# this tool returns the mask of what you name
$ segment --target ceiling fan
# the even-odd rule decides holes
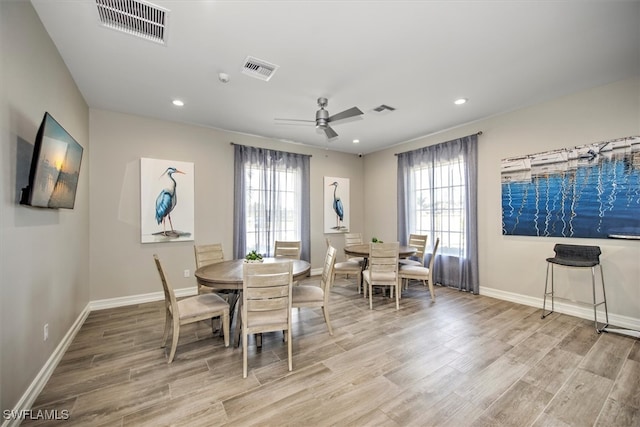
[[[338,135],[330,126],[329,124],[337,121],[357,116],[364,114],[358,107],[353,107],[336,114],[329,116],[329,112],[325,108],[328,104],[327,98],[319,97],[317,103],[320,108],[316,113],[316,117],[315,121],[311,120],[275,118],[275,120],[284,121],[291,121],[315,123],[316,127],[323,130],[328,138],[331,139],[337,137]]]

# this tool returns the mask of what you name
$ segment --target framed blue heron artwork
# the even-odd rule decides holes
[[[141,243],[155,243],[185,241],[194,241],[194,164],[189,162],[141,158],[140,163],[141,197]]]
[[[348,178],[328,177],[325,176],[323,181],[324,193],[324,233],[343,233],[349,231],[350,201],[349,195],[350,191]]]
[[[520,235],[553,237],[604,238],[640,235],[640,136],[633,136],[505,159],[501,163],[502,209],[502,235]]]

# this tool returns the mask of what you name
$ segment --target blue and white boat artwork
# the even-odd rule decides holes
[[[615,236],[640,235],[640,135],[518,157],[503,159],[501,163],[502,205],[502,234],[553,237],[604,238]]]

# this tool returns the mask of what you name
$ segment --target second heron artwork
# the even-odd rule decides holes
[[[350,199],[349,178],[328,177],[324,176],[324,233],[343,233],[349,231],[350,203]]]
[[[141,182],[141,243],[153,243],[183,241],[194,241],[194,164],[189,162],[141,158],[140,164]]]

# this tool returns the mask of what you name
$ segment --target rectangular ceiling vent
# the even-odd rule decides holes
[[[262,60],[249,56],[248,56],[244,62],[242,71],[243,73],[255,78],[266,81],[268,82],[278,68],[278,66]]]
[[[132,35],[161,44],[165,44],[165,34],[168,11],[155,5],[143,1],[135,0],[96,0],[97,9],[100,21],[105,26]]]
[[[386,110],[390,111],[394,111],[396,109],[393,107],[391,107],[384,104],[383,104],[379,106],[373,109],[373,110],[377,112],[381,112]]]

